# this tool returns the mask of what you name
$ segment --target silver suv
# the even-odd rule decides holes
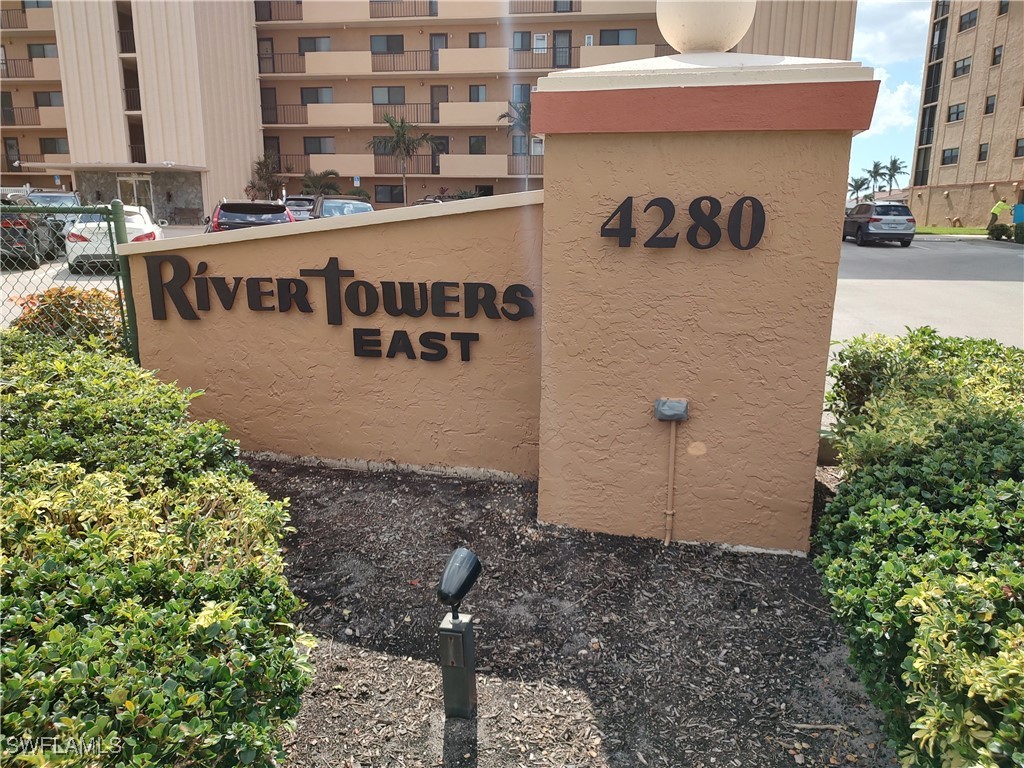
[[[845,216],[843,231],[843,241],[852,236],[858,246],[863,246],[871,242],[899,242],[901,247],[909,247],[916,232],[916,221],[909,207],[901,203],[883,202],[871,202],[858,204]]]

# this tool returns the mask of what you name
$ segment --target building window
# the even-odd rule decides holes
[[[935,13],[934,18],[938,19],[944,16],[948,15],[950,7],[950,0],[938,0],[935,5]]]
[[[404,53],[404,35],[370,35],[370,49],[372,53]]]
[[[40,150],[42,154],[69,154],[68,138],[39,138]]]
[[[1003,55],[1003,47],[1004,46],[1000,45],[993,48],[992,61],[993,66],[1001,64],[1002,59]]]
[[[513,33],[513,50],[518,51],[528,51],[532,50],[532,34],[528,31],[517,31]]]
[[[379,203],[404,203],[403,185],[375,185],[375,201]]]
[[[989,143],[982,143],[979,145],[978,158],[979,162],[987,161],[989,148]]]
[[[970,73],[972,64],[972,57],[966,57],[966,58],[958,60],[954,62],[953,77],[960,77]]]
[[[512,89],[512,96],[511,101],[514,103],[530,103],[531,86],[528,84],[513,84]]]
[[[317,87],[304,87],[300,89],[300,97],[302,105],[315,104],[329,104],[333,103],[333,87],[327,87],[321,88]]]
[[[330,51],[330,37],[298,37],[298,49],[300,56],[310,52],[317,52]]]
[[[954,122],[963,120],[965,113],[965,104],[963,103],[948,106],[947,118],[947,122]]]
[[[486,154],[486,136],[469,136],[469,154],[474,155],[479,155]]]
[[[936,106],[932,105],[924,108],[922,111],[918,141],[918,145],[930,145],[933,141],[934,129],[936,117]]]
[[[1019,138],[1016,140],[1016,144],[1014,157],[1017,158],[1024,157],[1024,138]]]
[[[64,106],[62,91],[54,91],[52,92],[34,92],[35,107],[59,107]]]
[[[927,185],[928,181],[931,150],[931,147],[923,147],[918,150],[915,166],[913,186],[922,186]]]
[[[955,148],[943,149],[941,165],[948,165],[957,164],[959,155],[959,147]]]
[[[934,104],[938,99],[942,78],[941,73],[942,63],[936,63],[929,66],[927,71],[923,103],[926,104]]]
[[[599,45],[637,45],[637,29],[613,29],[611,30],[600,30]]]
[[[28,44],[28,55],[30,59],[43,58],[58,58],[58,53],[56,44]]]
[[[944,57],[944,53],[948,19],[941,19],[933,24],[933,33],[929,56],[929,62],[937,61]]]
[[[514,135],[512,138],[512,155],[528,155],[528,137],[521,135]]]
[[[960,15],[958,31],[961,32],[974,28],[977,24],[978,14],[978,10],[976,9]]]
[[[486,33],[482,32],[476,32],[472,33],[469,33],[469,48],[487,48],[486,37]]]
[[[304,154],[310,155],[319,154],[335,154],[335,141],[334,137],[303,137],[304,150]]]
[[[998,11],[997,15],[1001,16],[1007,13],[1009,9],[1009,0],[999,0]]]
[[[996,107],[996,95],[989,95],[986,99],[984,110],[984,115],[993,114]]]
[[[24,0],[23,5],[23,9],[48,8],[52,8],[52,0]]]
[[[372,88],[372,103],[378,105],[398,105],[405,104],[405,86],[378,86]]]
[[[486,95],[486,85],[469,85],[469,102],[484,102],[487,100]]]

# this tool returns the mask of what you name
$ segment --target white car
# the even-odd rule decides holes
[[[113,251],[111,239],[113,232],[113,224],[109,225],[101,214],[85,213],[79,215],[67,233],[65,245],[69,271],[76,274],[80,274],[86,271],[94,273],[109,265],[116,264],[116,255]],[[155,223],[146,207],[124,206],[127,235],[130,242],[139,242],[164,239],[162,226],[167,223],[162,220]]]

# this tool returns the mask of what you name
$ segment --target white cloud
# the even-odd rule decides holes
[[[859,0],[853,45],[853,59],[871,66],[884,66],[906,61],[921,60],[926,46],[931,5],[927,0]]]
[[[916,126],[920,96],[920,84],[905,81],[891,89],[888,85],[889,73],[883,68],[875,69],[875,77],[881,81],[878,96],[870,129],[860,136],[866,137],[879,135],[891,129],[912,128]]]

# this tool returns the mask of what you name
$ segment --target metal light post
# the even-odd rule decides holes
[[[475,649],[472,616],[458,613],[460,603],[473,585],[481,572],[482,566],[476,555],[468,549],[459,547],[451,556],[442,574],[437,591],[438,598],[443,604],[451,607],[451,613],[445,616],[439,628],[439,654],[442,672],[443,697],[446,717],[470,719],[476,716],[477,698],[475,675]]]

